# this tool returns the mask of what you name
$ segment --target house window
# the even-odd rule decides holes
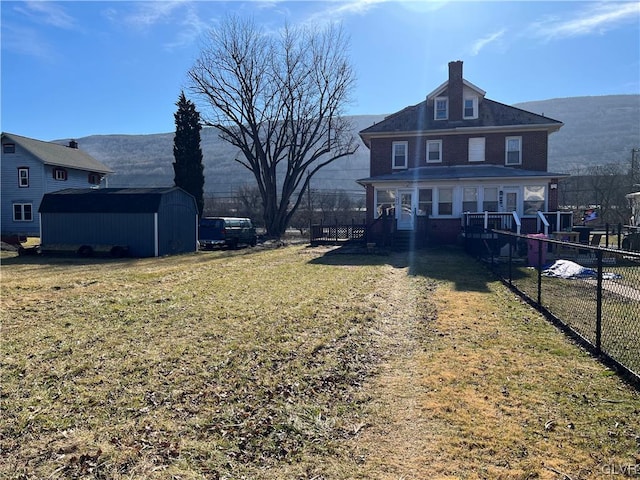
[[[408,142],[393,142],[392,147],[392,152],[393,158],[392,163],[393,169],[403,169],[407,168]]]
[[[478,191],[477,187],[464,187],[463,190],[463,212],[476,212],[478,203]]]
[[[377,207],[376,208],[377,217],[388,216],[394,217],[395,213],[395,200],[396,194],[395,190],[376,190],[376,197],[377,195],[376,203]]]
[[[521,165],[521,149],[522,137],[506,137],[506,152],[505,165]]]
[[[464,99],[463,116],[466,119],[474,119],[478,117],[477,109],[478,101],[477,97],[468,97]]]
[[[15,144],[13,143],[7,143],[3,144],[3,153],[7,154],[11,154],[15,153]]]
[[[101,182],[101,177],[99,174],[95,173],[89,173],[88,176],[88,183],[92,184],[93,185],[99,185]]]
[[[482,211],[498,212],[498,187],[488,187],[484,189],[484,194]]]
[[[434,118],[436,120],[444,120],[448,119],[448,97],[438,97],[435,99]]]
[[[523,215],[536,215],[537,211],[543,211],[544,207],[546,191],[545,186],[524,186],[523,207]]]
[[[29,187],[29,168],[27,167],[19,167],[18,170],[18,186],[21,188],[25,188]]]
[[[13,221],[21,221],[25,222],[33,220],[32,213],[32,203],[14,203],[13,206]]]
[[[479,137],[477,138],[469,138],[468,145],[468,156],[469,162],[481,162],[485,161],[485,137]]]
[[[66,181],[67,179],[67,172],[65,169],[61,168],[54,168],[53,171],[53,177],[55,180],[62,181]]]
[[[427,140],[427,154],[426,163],[442,163],[442,140]]]
[[[419,189],[418,196],[418,215],[425,216],[433,216],[433,193],[432,189]]]
[[[440,188],[438,191],[438,215],[452,215],[453,211],[452,207],[453,205],[453,188]]]

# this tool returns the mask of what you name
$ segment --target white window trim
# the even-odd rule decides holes
[[[29,178],[29,168],[27,167],[19,167],[18,170],[18,184],[19,188],[28,188],[29,186],[30,179]],[[24,177],[20,174],[23,172],[26,172],[26,175]],[[22,181],[24,179],[26,180],[26,184],[22,185]]]
[[[478,97],[476,96],[468,96],[463,98],[463,104],[462,106],[463,112],[462,111],[463,119],[477,119],[478,117]],[[468,100],[472,100],[473,104],[473,114],[470,116],[466,116],[465,113],[465,102]]]
[[[486,138],[484,137],[472,137],[468,139],[468,162],[471,163],[475,163],[484,162],[486,159]],[[483,145],[482,148],[482,158],[478,160],[472,160],[471,155],[471,144],[472,140],[482,140]]]
[[[438,187],[434,189],[433,193],[435,197],[433,201],[434,205],[434,218],[451,218],[455,217],[456,213],[456,188],[453,186],[444,185]],[[441,190],[451,190],[452,200],[451,198],[452,210],[452,214],[442,214],[440,211],[440,196]]]
[[[449,104],[448,97],[436,97],[434,100],[434,120],[448,120]],[[445,113],[445,117],[443,118],[438,118],[437,112],[438,113],[437,105],[438,101],[444,101],[446,106]]]
[[[443,159],[442,140],[427,140],[426,145],[426,163],[443,163]],[[429,157],[429,145],[431,144],[438,144],[439,146],[439,159],[437,160],[430,160]]]
[[[24,203],[19,203],[15,202],[17,203],[13,203],[12,208],[13,221],[16,222],[32,222],[33,220],[33,204],[28,202]],[[31,219],[25,219],[25,206],[28,206],[27,205],[31,207]],[[21,209],[21,218],[20,219],[16,218],[15,211],[15,207],[20,205]]]
[[[392,164],[392,170],[402,170],[408,168],[408,141],[399,141],[392,143],[392,156],[391,160]],[[395,163],[396,157],[395,150],[397,145],[404,145],[405,149],[405,153],[404,164],[403,166],[396,166],[396,161]]]
[[[522,164],[522,136],[510,136],[505,138],[505,165],[509,166],[518,165]],[[508,148],[510,140],[518,140],[519,144],[519,154],[517,163],[509,163],[508,160],[509,156],[509,152]]]

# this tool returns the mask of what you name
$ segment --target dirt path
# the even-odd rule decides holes
[[[640,437],[640,396],[570,342],[539,315],[523,304],[497,282],[488,284],[486,288],[466,291],[449,282],[435,282],[429,278],[408,275],[408,268],[390,268],[389,284],[395,286],[381,315],[387,361],[369,388],[373,399],[372,423],[363,430],[357,441],[357,448],[367,467],[367,478],[392,479],[602,478],[611,465],[635,465],[640,456],[635,440]]]

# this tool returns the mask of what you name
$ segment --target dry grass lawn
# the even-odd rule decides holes
[[[640,394],[576,346],[468,258],[453,249],[387,256],[327,254],[329,250],[297,246],[265,251],[211,252],[157,259],[103,260],[3,256],[2,272],[2,368],[0,434],[0,478],[23,479],[47,478],[270,479],[419,479],[434,478],[495,479],[606,479],[611,472],[634,475],[640,459]]]

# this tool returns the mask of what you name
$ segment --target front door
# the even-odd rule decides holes
[[[413,230],[414,226],[414,217],[415,215],[413,203],[413,190],[399,190],[398,192],[396,209],[397,215],[397,226],[398,230]]]
[[[508,187],[503,189],[502,193],[501,204],[501,211],[504,212],[509,212],[509,213],[514,211],[518,212],[518,201],[519,189],[516,187]]]

